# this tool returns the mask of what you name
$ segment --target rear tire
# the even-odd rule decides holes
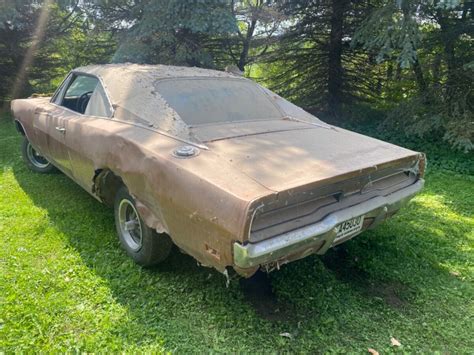
[[[21,151],[22,153],[22,157],[29,169],[35,172],[42,173],[50,173],[54,171],[55,167],[45,158],[38,153],[33,147],[25,136],[22,143]]]
[[[126,187],[122,186],[118,191],[116,195],[114,205],[115,223],[120,242],[122,246],[130,257],[138,264],[147,267],[158,264],[167,258],[172,248],[172,242],[168,235],[162,233],[160,234],[146,225],[140,216],[133,198],[129,193]]]

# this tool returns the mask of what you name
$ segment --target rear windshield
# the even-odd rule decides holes
[[[252,82],[240,79],[190,78],[166,80],[157,81],[156,86],[157,91],[188,125],[193,126],[204,124],[271,119],[278,119],[284,117],[259,86]]]

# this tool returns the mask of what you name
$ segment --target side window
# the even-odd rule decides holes
[[[104,89],[100,83],[98,83],[91,96],[87,106],[84,113],[86,115],[102,117],[111,117],[112,113],[110,105],[106,93]]]
[[[98,79],[94,77],[85,75],[78,75],[74,74],[70,81],[68,86],[65,91],[64,95],[60,101],[59,105],[66,107],[74,111],[84,114],[91,98],[95,90],[99,83]]]
[[[61,105],[61,101],[67,88],[72,76],[74,75],[70,74],[66,77],[66,78],[61,84],[61,85],[57,90],[54,95],[52,99],[52,102],[58,105]]]

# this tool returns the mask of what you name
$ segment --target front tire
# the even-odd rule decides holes
[[[22,157],[29,169],[35,172],[42,173],[50,173],[54,171],[55,167],[45,158],[38,153],[33,147],[26,137],[24,137],[21,149],[22,153]]]
[[[134,199],[129,193],[126,187],[122,186],[117,193],[114,204],[115,220],[116,227],[120,242],[122,246],[130,257],[138,264],[146,267],[158,264],[167,258],[172,248],[172,241],[165,233],[159,234],[155,231],[147,226],[139,215]]]

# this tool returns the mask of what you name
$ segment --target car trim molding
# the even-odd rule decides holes
[[[180,138],[160,130],[153,127],[148,127],[144,125],[137,123],[129,121],[118,119],[115,117],[106,117],[89,115],[85,115],[75,111],[63,106],[61,106],[53,102],[49,102],[49,104],[59,108],[67,111],[73,114],[78,115],[82,117],[86,117],[91,118],[117,122],[130,125],[151,131],[176,140],[199,148],[205,150],[210,150],[206,145],[194,142]]]

